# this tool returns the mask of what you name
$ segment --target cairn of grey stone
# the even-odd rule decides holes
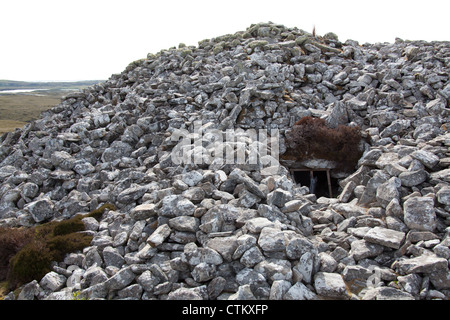
[[[394,43],[360,44],[352,39],[341,43],[335,33],[317,37],[302,30],[272,23],[258,23],[243,31],[202,41],[196,46],[179,45],[131,63],[122,73],[113,75],[106,81],[66,96],[60,104],[43,113],[41,118],[1,137],[0,156],[0,226],[5,227],[30,227],[47,221],[66,219],[93,210],[106,203],[114,204],[117,210],[107,210],[99,221],[88,218],[82,220],[94,240],[84,251],[70,253],[42,278],[22,286],[20,295],[8,294],[7,299],[71,299],[74,291],[80,299],[207,299],[228,300],[253,299],[354,299],[448,299],[450,295],[450,119],[450,42],[431,42],[396,39]],[[324,118],[329,126],[357,125],[361,128],[364,152],[354,171],[335,175],[341,188],[335,198],[318,197],[305,186],[297,184],[285,165],[272,166],[272,145],[254,162],[230,164],[221,156],[208,158],[218,147],[217,138],[236,154],[251,155],[256,145],[238,132],[253,130],[279,130],[279,155],[286,153],[285,137],[294,123],[306,116]],[[195,148],[181,147],[172,135],[181,131],[190,134]],[[176,163],[172,152],[179,149],[188,158],[201,160]],[[225,139],[228,131],[234,133],[232,141]],[[195,122],[201,122],[200,131],[194,131]]]

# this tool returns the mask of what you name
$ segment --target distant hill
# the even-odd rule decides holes
[[[30,89],[77,89],[81,87],[93,85],[103,81],[105,80],[88,80],[84,81],[64,82],[30,82],[22,81],[4,80],[0,80],[0,91],[7,90]]]

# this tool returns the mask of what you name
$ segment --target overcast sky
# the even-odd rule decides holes
[[[365,42],[394,42],[396,37],[412,40],[450,40],[449,0],[400,1],[396,0],[359,1],[333,0],[304,1],[272,0],[225,0],[221,1],[205,0],[184,1],[172,0],[159,1],[125,0],[0,0],[0,79],[33,81],[38,80],[97,80],[110,78],[111,74],[122,72],[131,61],[147,57],[148,52],[155,53],[182,43],[195,46],[201,40],[242,31],[254,23],[270,21],[311,32],[315,24],[317,34],[322,35],[328,32],[335,32],[341,41],[349,39]]]

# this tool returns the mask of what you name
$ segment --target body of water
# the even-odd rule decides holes
[[[24,93],[28,93],[40,90],[47,90],[45,89],[16,89],[12,90],[6,90],[0,91],[0,94],[15,94]]]

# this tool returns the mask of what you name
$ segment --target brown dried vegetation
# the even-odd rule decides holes
[[[354,169],[362,154],[362,150],[360,149],[361,135],[360,128],[340,125],[336,128],[329,128],[324,119],[308,117],[304,117],[295,123],[292,129],[286,133],[286,140],[288,148],[287,155],[289,157],[301,161],[315,158],[336,161],[338,165],[338,169],[345,171],[350,171]]]

